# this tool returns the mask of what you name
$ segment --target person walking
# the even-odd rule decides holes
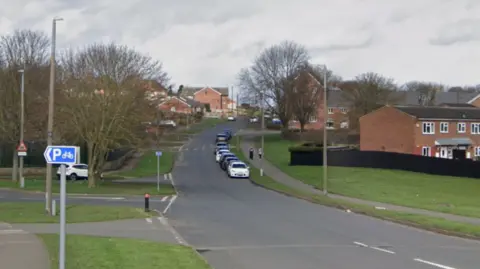
[[[258,152],[259,159],[262,159],[263,153],[262,148],[260,148],[259,147]]]

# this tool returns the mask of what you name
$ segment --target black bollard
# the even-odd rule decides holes
[[[147,192],[147,195],[146,193],[144,197],[145,201],[145,212],[149,212],[150,211],[149,208],[149,200],[150,196]]]

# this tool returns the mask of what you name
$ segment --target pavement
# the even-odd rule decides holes
[[[210,147],[214,141],[215,134],[229,127],[237,129],[244,127],[241,122],[225,124],[197,135],[183,148],[178,157],[178,161],[172,173],[179,196],[166,215],[166,220],[184,241],[196,248],[215,269],[299,269],[321,268],[338,269],[385,269],[430,269],[434,268],[453,269],[477,269],[480,262],[480,242],[441,235],[369,217],[310,203],[306,201],[287,196],[253,185],[249,180],[229,179],[214,160]]]
[[[421,209],[395,205],[384,203],[364,200],[330,193],[328,196],[333,198],[340,199],[359,204],[367,205],[384,210],[385,209],[429,216],[442,218],[454,221],[480,225],[480,218],[469,217]],[[276,181],[292,188],[308,193],[319,195],[324,195],[322,191],[300,181],[295,179],[284,173],[278,168],[263,158],[263,167],[264,173]],[[245,156],[248,156],[249,148],[255,145],[253,138],[261,134],[261,132],[253,133],[244,133],[248,134],[242,141],[240,146]],[[261,167],[259,158],[254,158],[254,160],[250,160],[251,165],[257,168]]]

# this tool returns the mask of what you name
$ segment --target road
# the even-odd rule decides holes
[[[115,206],[129,206],[143,208],[144,206],[144,200],[143,196],[126,196],[122,195],[114,196],[104,196],[100,195],[67,195],[67,204],[75,204]],[[45,197],[44,193],[24,192],[9,190],[0,190],[0,202],[45,202]],[[150,200],[150,208],[163,212],[167,207],[176,197],[174,196],[162,196],[158,197],[152,197]],[[54,193],[54,197],[57,201],[57,205],[58,207],[59,195]]]
[[[166,215],[170,223],[187,242],[195,247],[209,262],[216,269],[316,269],[320,268],[337,269],[430,269],[434,268],[449,269],[478,269],[480,262],[480,243],[436,234],[322,206],[282,195],[253,185],[247,180],[229,179],[214,160],[211,148],[216,133],[225,129],[225,125],[204,132],[196,137],[185,147],[173,172],[175,185],[180,194]],[[227,126],[241,127],[241,123],[231,123]]]

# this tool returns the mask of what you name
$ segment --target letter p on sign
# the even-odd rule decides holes
[[[60,157],[62,153],[61,149],[53,149],[53,156],[52,156],[53,158],[51,159],[56,160],[58,156],[59,157]]]

